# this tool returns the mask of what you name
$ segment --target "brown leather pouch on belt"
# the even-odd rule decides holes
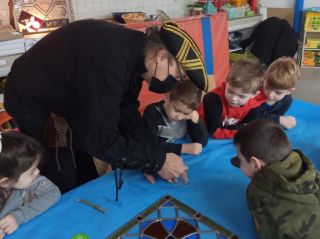
[[[58,167],[59,172],[60,170],[60,166],[58,154],[58,149],[60,148],[64,148],[69,147],[70,149],[73,160],[75,167],[76,167],[73,150],[72,147],[72,132],[70,128],[66,119],[56,114],[52,113],[51,113],[50,117],[49,117],[44,126],[43,133],[44,142],[47,147],[56,149],[56,159]]]

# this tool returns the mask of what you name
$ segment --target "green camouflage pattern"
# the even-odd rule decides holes
[[[275,162],[262,168],[262,170],[255,174],[247,190],[247,202],[255,222],[259,238],[264,239],[320,239],[320,175],[306,156],[301,151],[295,150],[290,153],[284,160]]]

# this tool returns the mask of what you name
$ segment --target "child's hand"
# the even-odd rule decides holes
[[[190,116],[190,120],[194,123],[197,124],[199,121],[199,115],[197,111],[193,111]]]
[[[10,234],[14,232],[18,227],[18,225],[15,218],[11,215],[9,215],[11,214],[7,215],[0,220],[0,229],[6,234]],[[2,238],[1,236],[0,238]]]
[[[290,129],[296,126],[296,121],[295,117],[289,116],[280,116],[280,120],[279,120],[281,125],[287,129]]]
[[[182,144],[182,153],[197,155],[199,155],[201,153],[202,149],[202,145],[199,143],[191,143],[189,144]]]
[[[154,184],[155,182],[155,177],[152,175],[144,173],[144,176],[149,183]]]

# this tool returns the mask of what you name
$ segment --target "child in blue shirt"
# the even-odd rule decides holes
[[[292,103],[292,98],[291,94],[295,91],[295,85],[297,80],[300,76],[300,70],[297,64],[292,58],[288,57],[281,57],[272,63],[268,68],[265,74],[265,78],[264,82],[263,89],[265,95],[268,99],[268,101],[262,104],[259,107],[252,109],[244,119],[243,122],[246,123],[250,122],[255,119],[269,119],[283,126],[284,128],[289,129],[293,128],[296,124],[296,119],[292,116],[283,116],[288,110]]]

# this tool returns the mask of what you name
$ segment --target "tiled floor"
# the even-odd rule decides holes
[[[320,68],[315,69],[307,68],[302,68],[301,73],[301,77],[298,81],[296,85],[296,92],[294,93],[294,97],[305,101],[314,103],[320,105]]]

